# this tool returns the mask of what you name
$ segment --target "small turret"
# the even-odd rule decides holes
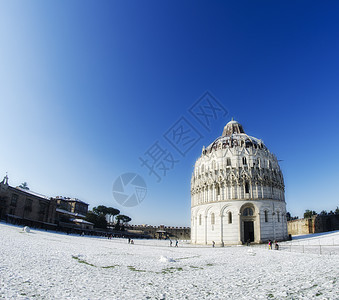
[[[8,176],[6,171],[6,175],[4,177],[2,182],[1,183],[5,185],[8,185]]]

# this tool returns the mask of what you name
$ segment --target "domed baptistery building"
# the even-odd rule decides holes
[[[286,207],[283,176],[278,163],[276,156],[270,152],[261,140],[250,136],[245,133],[242,125],[232,119],[225,127],[221,136],[206,148],[202,148],[202,153],[196,162],[191,181],[191,242],[197,244],[211,244],[214,240],[215,244],[241,244],[249,241],[257,243],[265,242],[269,240],[285,240],[288,236],[287,230]]]

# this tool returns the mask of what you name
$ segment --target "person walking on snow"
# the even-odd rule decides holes
[[[276,240],[275,242],[275,250],[279,250],[279,246]]]
[[[268,242],[269,250],[272,250],[272,242],[270,239]]]

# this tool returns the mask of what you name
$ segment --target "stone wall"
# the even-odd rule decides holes
[[[306,218],[288,221],[288,233],[292,235],[300,235],[307,234],[318,233],[336,230],[339,230],[339,215],[333,214],[327,215],[316,215],[311,218]]]
[[[288,221],[288,233],[292,235],[301,235],[306,234],[313,233],[313,231],[310,227],[312,219],[298,219],[294,220]]]
[[[158,238],[167,239],[165,238],[184,240],[190,240],[191,236],[191,229],[188,227],[178,227],[159,225],[161,226],[141,225],[127,225],[129,226],[125,226],[125,230],[126,230],[131,233],[135,233],[145,235],[151,238],[160,239]]]

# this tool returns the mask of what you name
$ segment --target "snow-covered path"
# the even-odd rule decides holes
[[[321,255],[268,250],[261,247],[249,247],[243,246],[218,248],[195,247],[182,245],[178,248],[168,247],[168,241],[135,241],[135,245],[128,245],[125,239],[108,239],[74,236],[34,230],[29,233],[23,232],[21,228],[0,223],[0,298],[13,299],[191,299],[339,299],[339,255]],[[339,239],[339,232],[330,238]],[[171,258],[175,261],[168,261],[160,256]]]

